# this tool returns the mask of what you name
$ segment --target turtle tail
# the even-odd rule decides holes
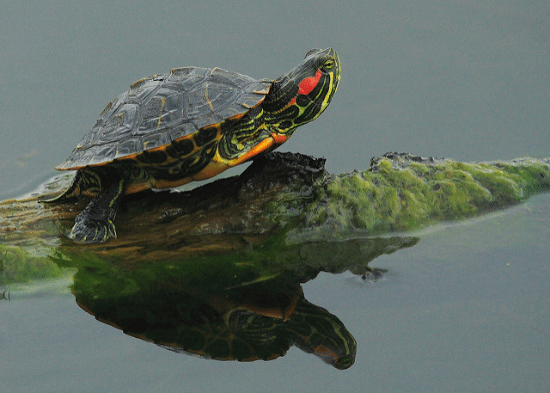
[[[63,203],[67,201],[72,200],[80,196],[80,188],[83,177],[83,171],[78,170],[70,186],[67,190],[60,194],[56,196],[52,197],[46,197],[38,201],[44,203]]]

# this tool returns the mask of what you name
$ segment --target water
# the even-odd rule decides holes
[[[55,173],[52,168],[64,160],[107,103],[137,79],[183,65],[216,66],[253,76],[274,78],[294,67],[311,47],[335,47],[343,63],[342,82],[330,108],[317,121],[300,129],[281,149],[326,157],[329,171],[339,173],[367,167],[370,157],[390,150],[449,157],[463,161],[549,156],[550,5],[544,1],[426,2],[345,2],[314,1],[265,3],[245,2],[125,2],[83,3],[54,0],[0,5],[1,86],[0,105],[0,199],[21,195]],[[321,276],[303,286],[306,298],[337,315],[359,342],[356,364],[347,371],[338,371],[295,348],[277,361],[246,363],[210,361],[174,353],[126,335],[80,310],[70,292],[19,296],[14,291],[10,301],[0,300],[0,380],[5,391],[250,391],[519,391],[541,391],[549,385],[550,347],[548,297],[549,195],[540,195],[521,207],[470,224],[445,226],[420,234],[421,241],[414,247],[377,259],[372,265],[390,270],[380,281],[366,283],[348,273]]]

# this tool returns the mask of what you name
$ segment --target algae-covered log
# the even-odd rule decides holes
[[[466,218],[519,203],[535,193],[550,189],[550,159],[525,158],[516,160],[475,163],[464,163],[446,159],[424,158],[407,154],[388,153],[381,157],[373,158],[369,170],[330,177],[320,189],[320,198],[306,209],[303,223],[299,229],[310,236],[314,233],[327,235],[360,229],[368,235],[412,230],[436,222]]]
[[[25,255],[42,263],[54,253],[69,254],[94,253],[100,257],[119,258],[128,261],[151,261],[193,258],[205,252],[237,252],[277,239],[278,244],[301,243],[316,240],[334,241],[352,236],[369,236],[396,231],[401,232],[418,228],[439,221],[470,217],[518,203],[535,193],[549,188],[550,159],[521,159],[509,161],[468,164],[445,159],[423,158],[406,154],[389,154],[372,159],[370,167],[364,171],[331,176],[324,170],[324,160],[291,153],[271,153],[255,160],[241,176],[218,180],[188,192],[144,192],[125,199],[116,219],[118,237],[104,244],[83,246],[74,243],[64,236],[87,201],[54,205],[44,205],[36,201],[41,195],[61,192],[68,180],[57,180],[42,187],[40,192],[24,200],[10,200],[0,204],[0,253],[3,275],[16,258],[26,263]]]
[[[390,153],[372,159],[368,170],[330,176],[324,169],[324,160],[291,153],[271,153],[255,160],[242,175],[219,180],[188,192],[145,192],[127,198],[117,218],[118,238],[109,243],[117,247],[148,247],[160,249],[168,245],[201,243],[199,237],[221,234],[234,234],[257,237],[282,227],[305,234],[319,233],[324,228],[334,236],[342,236],[359,229],[364,236],[415,229],[433,222],[471,217],[486,212],[519,203],[534,193],[550,189],[550,159],[537,159],[527,158],[508,161],[480,163],[463,163],[446,159],[424,158],[407,154]],[[63,236],[87,201],[54,205],[44,205],[37,202],[42,193],[54,194],[62,191],[68,180],[61,178],[43,187],[31,197],[24,200],[11,200],[0,203],[0,244],[56,247],[60,245],[71,246]]]

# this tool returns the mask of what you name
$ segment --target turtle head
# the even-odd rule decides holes
[[[339,83],[341,72],[341,65],[337,53],[331,48],[323,50],[315,49],[308,51],[303,61],[296,67],[288,73],[275,80],[263,106],[266,117],[266,122],[275,133],[286,135],[288,138],[297,127],[314,120],[326,109],[335,93]]]

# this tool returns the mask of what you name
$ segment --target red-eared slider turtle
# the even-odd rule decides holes
[[[78,215],[69,237],[82,243],[103,242],[116,235],[114,220],[121,196],[153,188],[160,189],[179,186],[193,181],[206,179],[251,159],[257,155],[275,149],[289,138],[297,127],[316,119],[327,107],[337,89],[341,72],[339,58],[333,48],[309,50],[301,64],[276,80],[258,80],[236,73],[216,68],[183,67],[142,79],[131,85],[129,90],[116,98],[104,109],[96,123],[64,162],[56,170],[78,170],[73,183],[64,193],[48,202],[61,202],[84,195],[93,197],[83,212]]]

